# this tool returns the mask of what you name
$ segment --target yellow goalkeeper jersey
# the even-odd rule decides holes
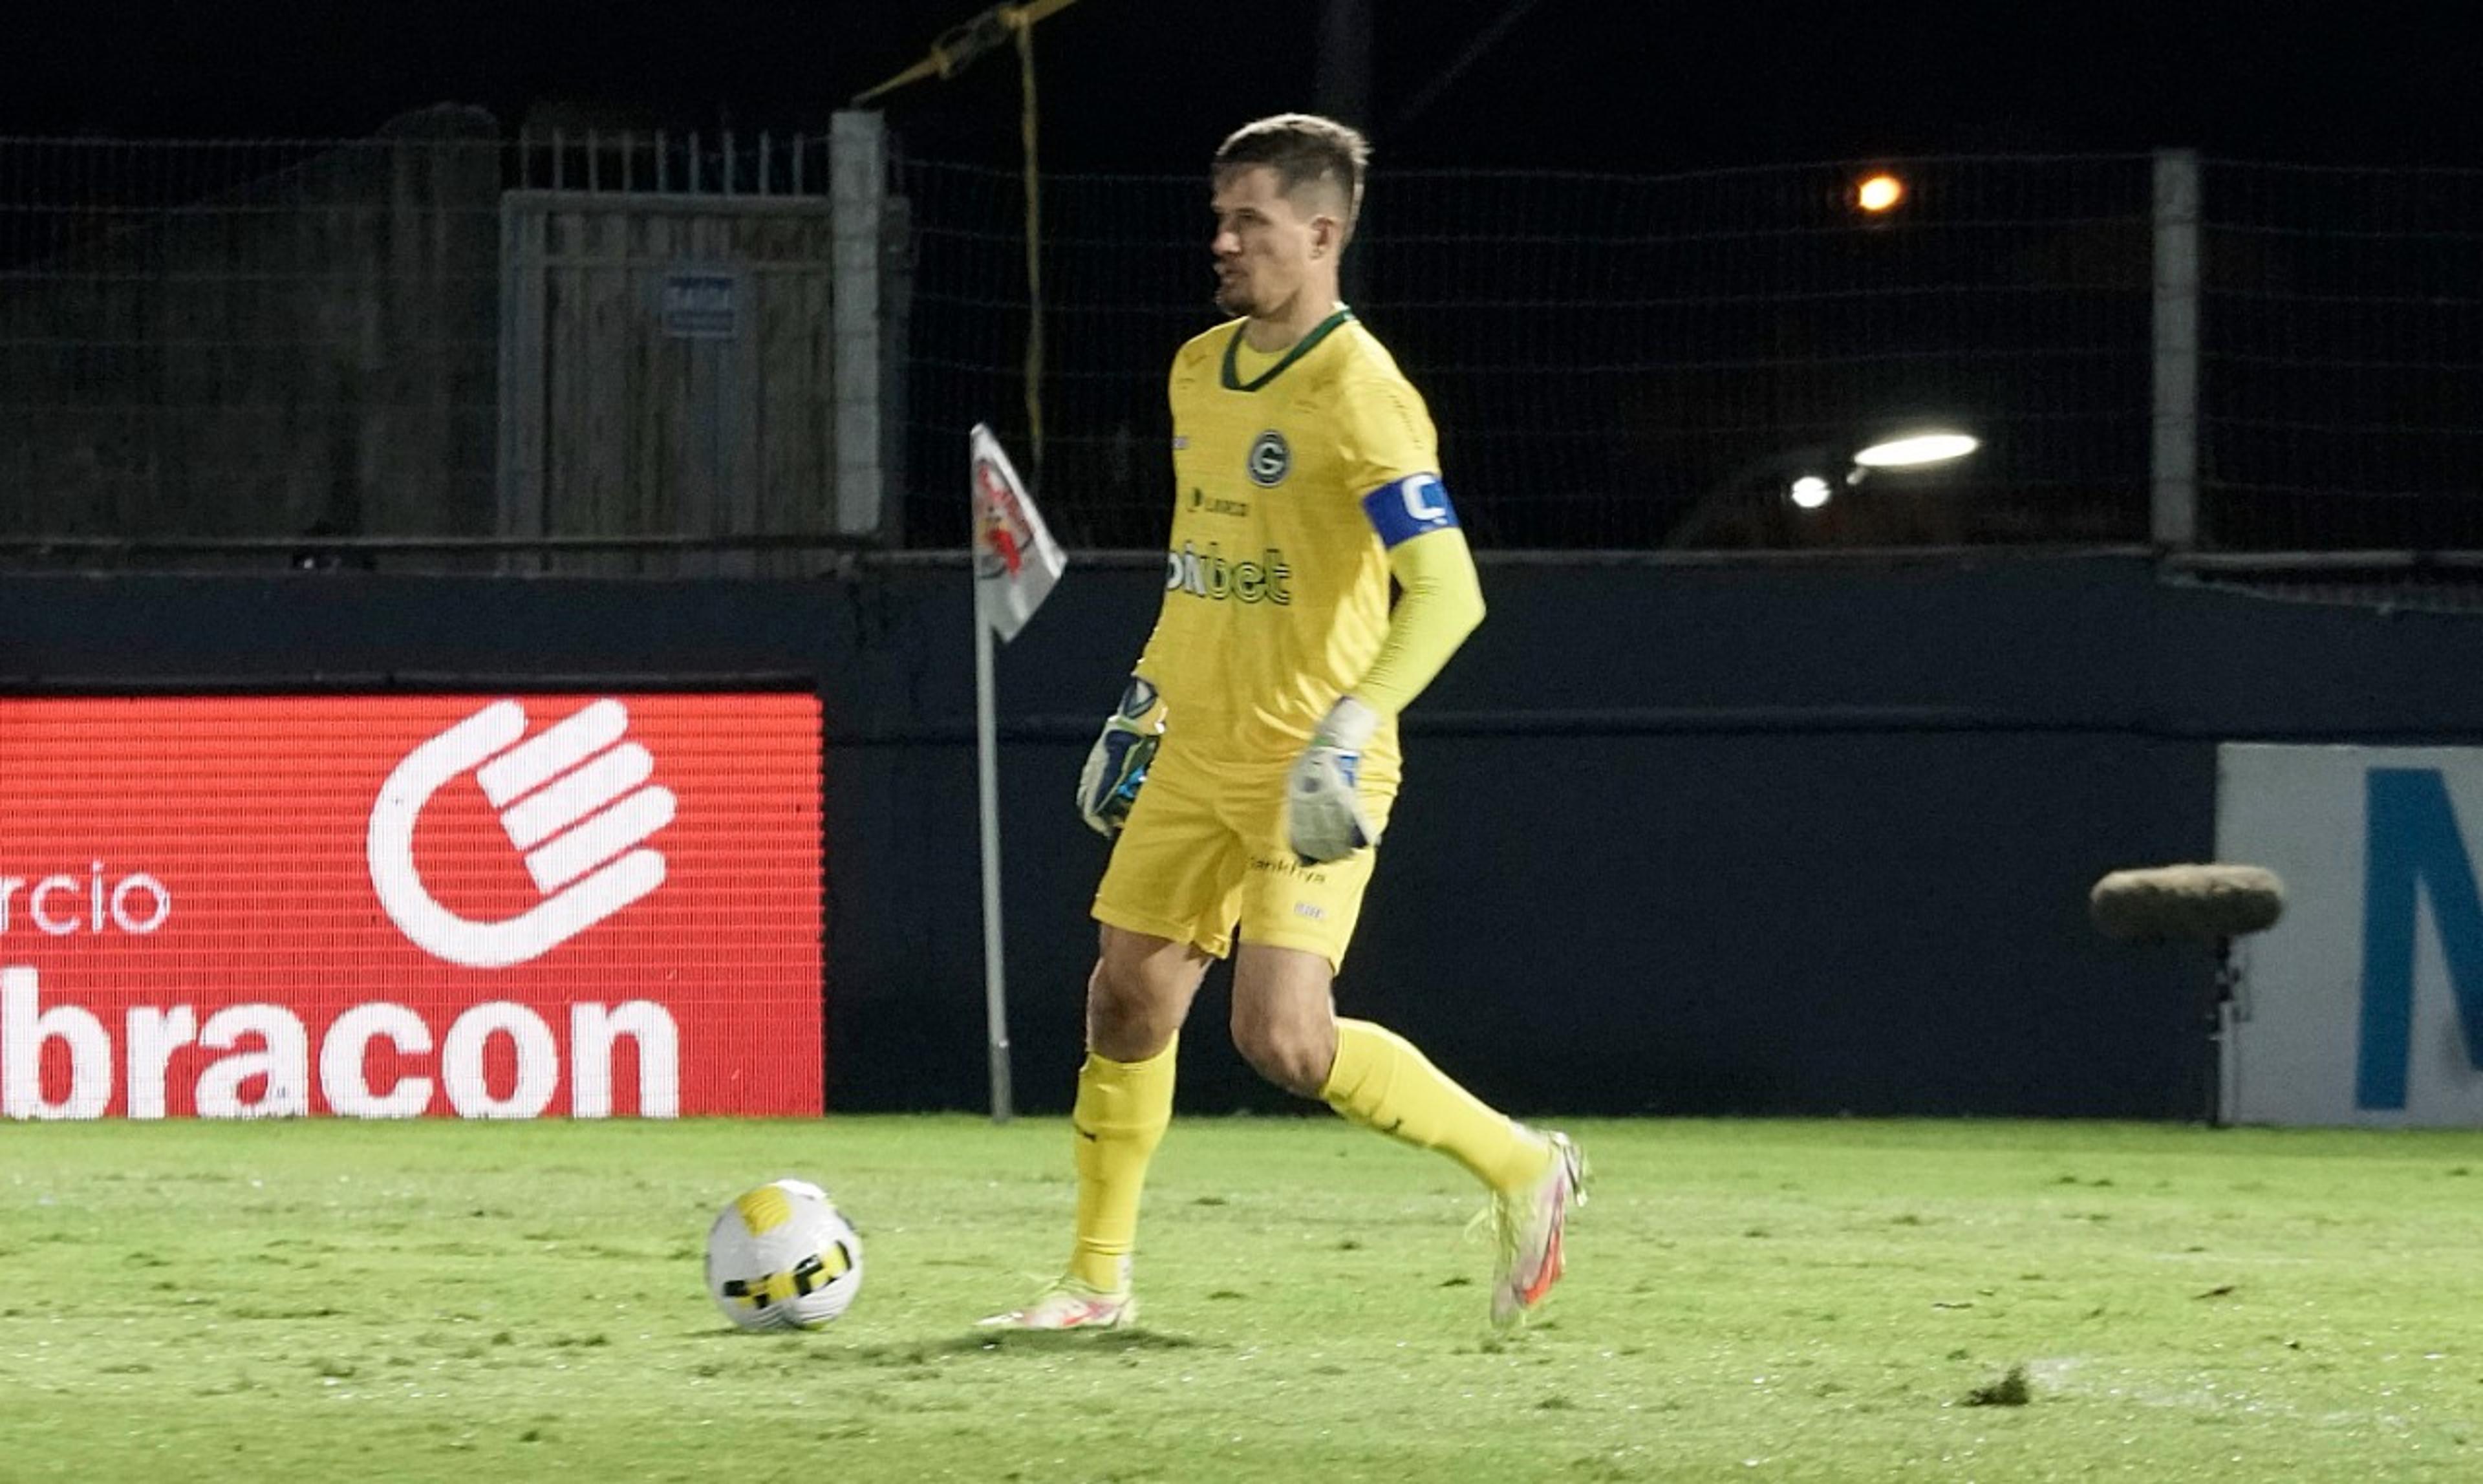
[[[1457,523],[1437,475],[1436,434],[1423,400],[1370,331],[1342,306],[1272,363],[1242,345],[1243,321],[1228,322],[1190,340],[1176,353],[1169,379],[1176,494],[1160,616],[1139,667],[1164,699],[1171,737],[1203,759],[1243,764],[1291,762],[1335,700],[1363,681],[1389,636],[1391,547]],[[1399,755],[1393,713],[1364,753],[1364,777],[1385,786],[1398,779]]]

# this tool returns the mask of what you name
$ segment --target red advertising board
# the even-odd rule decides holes
[[[674,694],[0,700],[0,1113],[12,1118],[345,1116],[571,1117],[815,1114],[822,1101],[820,729],[816,699],[792,695]]]

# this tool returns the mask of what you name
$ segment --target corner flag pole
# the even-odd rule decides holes
[[[995,641],[1012,641],[1054,588],[1066,561],[994,433],[979,423],[970,433],[970,475],[974,542],[974,603],[978,800],[986,1007],[993,1122],[1005,1124],[1013,1116],[1004,980],[999,812]]]
[[[1013,1117],[1010,1048],[1007,1026],[1001,881],[1001,861],[998,791],[996,701],[993,629],[978,596],[974,616],[975,675],[977,764],[984,967],[991,1118],[995,1124],[1005,1124]]]

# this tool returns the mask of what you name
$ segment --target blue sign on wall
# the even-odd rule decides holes
[[[2414,1009],[2418,893],[2427,890],[2469,1061],[2483,1071],[2483,895],[2442,773],[2437,769],[2374,767],[2365,774],[2366,821],[2360,1029],[2355,1103],[2365,1110],[2405,1108]]]

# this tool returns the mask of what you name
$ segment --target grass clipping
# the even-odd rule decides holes
[[[2032,1401],[2032,1392],[2025,1365],[2020,1364],[2014,1365],[2000,1378],[1970,1390],[1962,1399],[1963,1405],[1972,1407],[1992,1406],[2024,1406]]]

